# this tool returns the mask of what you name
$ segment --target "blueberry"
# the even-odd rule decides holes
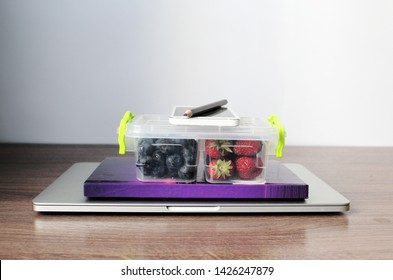
[[[166,166],[163,164],[156,164],[153,168],[151,172],[151,174],[153,177],[160,178],[165,177],[166,171],[167,173]]]
[[[137,151],[140,155],[145,156],[149,155],[150,156],[154,152],[155,148],[153,145],[153,140],[149,138],[142,138],[138,140],[137,147]]]
[[[183,157],[181,155],[177,154],[174,154],[167,156],[166,160],[166,164],[169,170],[170,169],[175,168],[175,169],[181,167],[183,165],[184,161]]]
[[[159,150],[157,150],[152,153],[152,158],[156,161],[160,163],[165,163],[166,157],[166,155],[162,152]]]
[[[195,151],[197,148],[197,141],[193,139],[186,139],[185,149],[186,148],[191,149]]]
[[[196,168],[195,166],[191,166],[183,165],[178,171],[178,176],[180,179],[191,180],[189,179],[194,179],[196,174]]]
[[[167,155],[176,153],[180,151],[182,147],[180,144],[174,142],[173,140],[165,138],[161,138],[156,141],[154,145],[156,146],[158,150]]]
[[[180,169],[176,168],[169,168],[168,167],[167,172],[168,177],[174,178],[178,178],[178,170]]]
[[[195,150],[194,150],[191,148],[184,148],[183,151],[182,155],[184,159],[186,165],[195,165],[196,161],[196,155]]]
[[[147,175],[146,176],[150,175],[155,165],[155,162],[151,156],[145,156],[143,157],[141,156],[136,164],[138,168],[142,171],[143,175]]]

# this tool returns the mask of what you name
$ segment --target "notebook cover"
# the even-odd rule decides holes
[[[141,182],[136,179],[135,161],[134,157],[111,157],[104,160],[100,164],[84,183],[84,196],[94,198],[165,198],[226,199],[304,199],[308,198],[309,187],[289,169],[277,161],[269,161],[269,165],[267,169],[266,184],[227,184],[193,183],[189,184],[183,183],[171,183]]]

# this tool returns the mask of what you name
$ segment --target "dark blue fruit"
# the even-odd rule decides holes
[[[168,168],[168,169],[177,168],[178,168],[182,166],[184,162],[184,160],[182,156],[178,154],[173,154],[168,156],[167,156],[166,160],[166,164]]]
[[[154,145],[158,150],[167,155],[175,153],[180,150],[182,146],[179,144],[175,143],[172,139],[163,138],[157,140]]]
[[[168,167],[167,172],[168,177],[173,178],[178,178],[178,170],[180,169],[176,168],[169,168]]]
[[[162,178],[166,175],[167,171],[166,166],[163,164],[156,164],[151,171],[151,175],[156,178]]]
[[[151,156],[143,156],[145,157],[140,157],[136,165],[142,171],[143,175],[147,175],[146,176],[150,175],[155,165],[155,162]]]
[[[178,176],[180,179],[187,180],[194,179],[196,174],[196,168],[195,166],[191,166],[183,165],[178,171]]]
[[[158,150],[157,150],[152,153],[152,157],[155,161],[165,164],[166,156],[164,153]]]
[[[186,165],[195,165],[196,163],[196,154],[194,150],[191,149],[193,148],[184,148],[183,151],[182,155],[184,159],[184,161]]]
[[[149,156],[154,152],[155,148],[155,146],[153,146],[153,140],[149,138],[142,138],[138,140],[137,147],[137,151],[141,156],[145,156],[149,155]]]

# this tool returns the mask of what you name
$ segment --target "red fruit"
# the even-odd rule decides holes
[[[233,175],[234,171],[234,165],[232,161],[231,160],[213,159],[208,166],[207,171],[210,176],[211,179],[216,180],[224,180]]]
[[[235,154],[241,156],[256,156],[257,153],[260,152],[260,151],[262,147],[262,143],[261,141],[249,140],[237,140],[235,144],[233,149]]]
[[[243,156],[245,157],[240,157],[236,159],[235,163],[236,165],[236,169],[238,173],[238,175],[241,179],[245,179],[249,180],[250,179],[254,179],[259,176],[262,172],[262,168],[263,164],[262,160],[259,158],[247,157]]]
[[[233,146],[231,142],[228,140],[205,140],[205,150],[206,154],[212,158],[217,159],[223,157],[225,157],[228,153],[232,153],[231,147]]]

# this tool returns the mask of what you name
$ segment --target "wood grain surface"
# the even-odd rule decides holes
[[[235,215],[221,214],[172,214],[168,215],[136,214],[42,214],[32,211],[32,199],[74,163],[79,162],[98,162],[109,156],[117,156],[117,147],[101,145],[49,145],[1,144],[0,152],[0,259],[393,259],[393,148],[329,147],[286,147],[281,162],[302,164],[345,196],[351,201],[351,210],[344,214],[239,214]]]

